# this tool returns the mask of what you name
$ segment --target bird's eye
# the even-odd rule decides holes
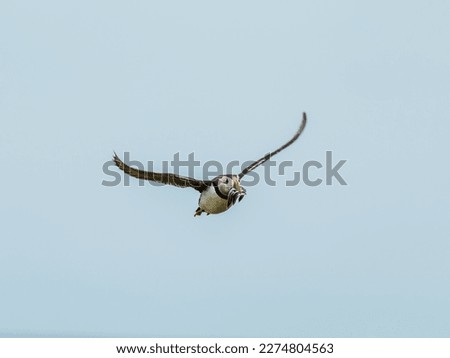
[[[229,178],[225,178],[225,183],[228,184],[229,182]]]

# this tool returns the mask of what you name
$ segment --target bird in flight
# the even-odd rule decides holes
[[[190,187],[200,192],[200,197],[198,203],[198,207],[193,216],[200,216],[204,211],[207,215],[212,214],[218,214],[224,212],[238,202],[240,202],[246,194],[245,188],[240,185],[240,180],[247,174],[295,142],[301,134],[306,126],[307,118],[306,113],[303,113],[302,121],[299,128],[291,139],[279,148],[273,151],[268,153],[258,160],[247,166],[239,175],[228,174],[220,175],[211,180],[200,180],[171,173],[159,173],[140,170],[131,167],[126,164],[114,153],[113,160],[118,167],[127,174],[136,178],[185,188]]]

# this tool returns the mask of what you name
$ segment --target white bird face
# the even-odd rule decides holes
[[[227,195],[233,186],[233,184],[232,179],[226,176],[222,176],[218,181],[218,185],[219,189],[223,194]]]
[[[228,194],[231,189],[233,188],[240,193],[245,192],[244,188],[240,186],[239,178],[236,176],[232,176],[232,178],[231,178],[227,176],[223,176],[219,178],[218,185],[218,186],[221,192],[225,194]]]

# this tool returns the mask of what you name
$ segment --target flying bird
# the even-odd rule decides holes
[[[243,199],[246,194],[245,188],[240,185],[240,180],[247,174],[295,142],[299,137],[303,131],[306,125],[307,119],[306,113],[303,113],[303,117],[300,126],[292,138],[278,149],[268,153],[258,160],[247,166],[239,175],[228,174],[220,175],[211,180],[200,180],[171,173],[159,173],[140,170],[131,167],[126,164],[114,153],[113,159],[116,165],[127,174],[136,178],[185,188],[190,187],[200,192],[200,197],[198,203],[198,207],[193,216],[200,216],[204,211],[207,215],[212,214],[218,214],[226,211],[235,204]]]

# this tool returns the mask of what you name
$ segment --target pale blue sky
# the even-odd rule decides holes
[[[158,1],[3,1],[0,6],[0,160],[2,164],[0,210],[2,226],[0,245],[0,336],[251,337],[441,337],[450,335],[450,171],[448,166],[450,119],[450,4],[446,1],[313,1]],[[324,160],[327,149],[337,158],[349,160],[341,171],[349,186],[294,187],[259,185],[248,189],[247,198],[223,215],[194,218],[198,195],[194,190],[165,187],[140,186],[105,188],[102,166],[113,152],[130,151],[134,160],[162,162],[178,151],[184,159],[192,151],[201,162],[255,159],[289,138],[297,128],[302,110],[308,112],[310,123],[299,141],[276,158],[294,161],[297,171],[306,160]]]

